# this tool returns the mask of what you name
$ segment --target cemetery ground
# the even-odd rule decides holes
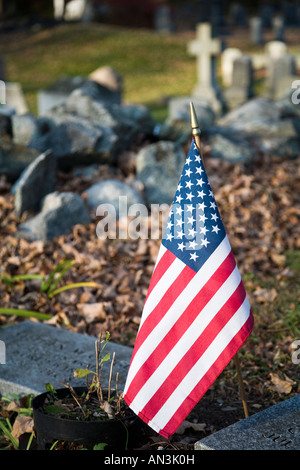
[[[292,360],[294,341],[300,338],[300,319],[299,284],[300,267],[299,232],[299,192],[300,186],[299,159],[283,161],[271,157],[251,168],[211,159],[206,156],[206,167],[240,269],[255,317],[255,328],[239,353],[250,415],[276,404],[299,393],[299,364]],[[75,226],[71,234],[58,237],[50,242],[30,242],[15,237],[17,222],[14,212],[10,184],[1,180],[1,235],[0,258],[3,272],[9,275],[34,273],[48,275],[62,260],[73,259],[75,263],[58,286],[64,286],[73,282],[94,281],[97,287],[75,289],[62,292],[51,299],[41,293],[39,280],[21,281],[12,286],[0,283],[2,306],[48,313],[52,318],[46,322],[56,327],[94,336],[109,330],[113,342],[133,346],[158,249],[161,240],[98,240],[96,233],[97,217],[92,213],[92,224]],[[165,448],[189,448],[196,441],[244,417],[234,363],[230,363],[187,419],[196,428],[187,429],[183,435],[176,434],[168,442],[151,432],[143,444],[149,449],[154,449],[158,442],[164,441]],[[58,173],[57,189],[82,192],[98,175],[73,177],[72,173]],[[99,171],[103,179],[111,176],[111,172],[120,180],[125,178],[121,171],[102,165]],[[27,319],[17,316],[0,315],[0,327],[5,327]]]
[[[300,258],[299,207],[300,179],[299,158],[287,160],[270,155],[258,155],[251,164],[237,163],[233,165],[224,161],[210,158],[209,148],[203,138],[203,153],[205,165],[234,254],[246,288],[255,319],[254,330],[239,352],[248,406],[249,416],[299,393],[299,361],[292,359],[295,350],[295,342],[300,339],[300,303],[299,292]],[[79,282],[95,282],[95,286],[64,291],[50,298],[40,291],[40,280],[21,280],[12,285],[0,282],[1,307],[30,310],[50,314],[51,318],[46,323],[83,334],[98,336],[100,332],[110,331],[112,342],[133,346],[160,243],[159,239],[120,240],[116,239],[99,240],[96,233],[97,217],[91,212],[91,223],[74,227],[71,234],[60,236],[49,242],[36,241],[32,242],[14,236],[20,221],[15,215],[11,184],[3,178],[0,182],[0,270],[8,276],[27,274],[49,275],[58,264],[67,259],[74,260],[74,265],[61,280],[59,287]],[[64,75],[86,75],[99,66],[99,53],[104,65],[108,64],[120,71],[125,78],[125,100],[147,104],[154,103],[156,118],[164,113],[162,97],[185,93],[193,87],[195,80],[194,60],[186,55],[186,38],[175,36],[160,37],[152,33],[137,31],[130,36],[122,29],[103,27],[100,36],[98,28],[88,27],[84,41],[82,34],[85,25],[64,25],[56,29],[28,33],[20,32],[18,39],[0,46],[0,54],[5,57],[10,80],[21,81],[31,110],[35,111],[36,91]],[[161,445],[165,448],[192,448],[194,442],[244,417],[234,363],[231,362],[188,417],[190,427],[182,434],[176,434],[168,441],[150,432],[143,444],[143,448],[154,449]],[[81,194],[94,183],[111,177],[124,181],[134,177],[134,169],[102,165],[92,174],[57,173],[56,191],[70,191]],[[28,319],[17,315],[0,315],[0,328]],[[120,161],[135,155],[137,148],[120,156]],[[1,417],[11,416],[1,400]],[[8,444],[0,437],[0,447]],[[80,59],[74,61],[74,50]],[[22,220],[27,218],[29,214],[23,213]],[[258,77],[255,85],[259,88],[260,82]],[[55,54],[59,46],[60,54]]]
[[[194,31],[168,35],[160,35],[152,31],[141,29],[129,29],[111,26],[91,24],[87,25],[74,23],[62,25],[38,31],[22,29],[16,32],[2,33],[2,40],[0,46],[0,56],[4,59],[6,75],[11,82],[21,82],[24,93],[30,112],[37,113],[37,94],[39,90],[47,88],[63,76],[87,76],[94,70],[103,65],[109,65],[125,77],[124,102],[145,104],[151,109],[156,120],[164,120],[167,116],[166,98],[185,95],[192,90],[196,82],[195,58],[187,53],[187,44],[195,35]],[[245,54],[261,51],[261,47],[250,43],[248,30],[237,30],[236,34],[225,37],[227,47],[237,47],[242,49]],[[286,34],[290,54],[299,54],[298,30],[290,29]],[[256,70],[254,77],[254,92],[258,94],[264,91],[264,71]],[[267,42],[273,39],[270,32],[266,31],[264,38]]]

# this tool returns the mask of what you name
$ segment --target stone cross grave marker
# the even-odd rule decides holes
[[[188,53],[197,57],[197,84],[194,90],[193,95],[198,98],[208,101],[216,112],[220,112],[222,108],[220,93],[216,84],[216,58],[221,52],[223,47],[220,39],[212,37],[212,29],[210,23],[202,23],[197,26],[197,36],[195,40],[191,41],[188,45]]]

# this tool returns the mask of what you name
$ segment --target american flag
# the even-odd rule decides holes
[[[253,317],[243,284],[197,147],[193,139],[174,199],[150,283],[132,356],[124,391],[124,399],[132,410],[155,431],[168,438],[173,434],[239,349],[251,332],[253,325]]]

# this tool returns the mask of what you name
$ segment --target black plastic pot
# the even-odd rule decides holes
[[[53,442],[57,440],[76,443],[82,443],[85,448],[92,449],[95,444],[102,443],[106,443],[107,445],[104,450],[117,450],[121,451],[127,448],[130,449],[139,437],[142,422],[133,412],[131,417],[124,419],[111,419],[99,421],[87,421],[62,418],[55,415],[46,414],[43,410],[42,407],[46,398],[49,393],[45,392],[33,398],[32,402],[34,426],[37,437],[37,442],[39,450],[47,450]],[[66,387],[55,391],[59,399],[65,399],[70,393]],[[80,396],[83,392],[87,391],[85,387],[74,387],[75,392]]]

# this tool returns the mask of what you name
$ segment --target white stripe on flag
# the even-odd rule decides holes
[[[154,271],[157,265],[164,254],[167,250],[167,248],[162,244],[161,244],[159,249],[155,264],[153,271]]]
[[[249,317],[250,311],[250,304],[246,296],[243,303],[232,318],[227,323],[207,349],[205,352],[191,369],[171,395],[149,424],[150,426],[154,425],[157,430],[163,429],[186,398],[192,391],[197,384],[207,372],[228,345],[232,339],[241,329]],[[140,406],[134,406],[138,409]]]
[[[232,273],[222,285],[211,299],[196,318],[173,348],[140,390],[132,402],[132,406],[140,410],[142,410],[171,372],[209,324],[216,314],[223,306],[235,291],[241,280],[241,276],[236,266]],[[161,331],[156,334],[157,341],[163,340],[165,329],[163,325]],[[151,352],[154,348],[153,344]],[[198,377],[197,383],[200,379]]]
[[[148,316],[154,309],[161,300],[170,286],[186,266],[179,258],[176,258],[165,272],[153,289],[151,293],[145,303],[142,315],[139,329],[143,323]]]
[[[150,333],[137,351],[130,366],[124,390],[124,394],[126,393],[131,381],[148,357],[163,339],[190,303],[194,297],[206,283],[223,262],[231,251],[231,247],[226,235],[221,243],[214,252],[181,293],[174,302],[159,323]],[[147,300],[144,310],[150,299],[151,301],[152,309],[157,305],[160,289],[165,293],[170,285],[165,274],[155,287],[158,287],[158,291],[154,288]],[[145,313],[143,311],[142,318]],[[167,269],[166,273],[170,272]],[[145,311],[149,314],[148,310]]]

